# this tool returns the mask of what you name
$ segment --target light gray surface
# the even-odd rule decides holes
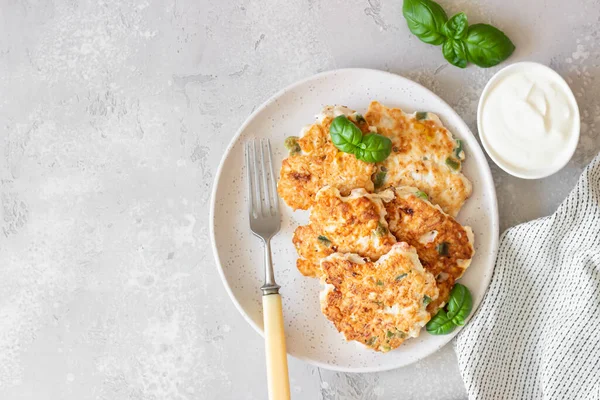
[[[410,77],[435,91],[459,112],[475,133],[476,102],[485,83],[497,69],[447,67],[438,48],[423,44],[409,34],[401,14],[401,1],[292,1],[240,2],[179,0],[170,2],[44,0],[0,3],[0,201],[0,399],[266,399],[262,341],[231,304],[217,274],[208,238],[208,203],[213,177],[224,148],[248,114],[277,90],[297,80],[323,70],[352,66],[384,69]],[[599,1],[443,0],[449,12],[465,10],[472,22],[491,22],[506,31],[518,48],[510,61],[535,60],[552,66],[567,79],[578,99],[582,116],[582,137],[576,155],[565,169],[551,178],[532,182],[513,178],[493,166],[503,228],[550,213],[573,186],[581,170],[600,149],[600,76],[599,61],[600,5]],[[359,375],[331,373],[292,359],[290,363],[292,392],[295,399],[460,399],[466,397],[451,346],[411,367],[384,373]]]

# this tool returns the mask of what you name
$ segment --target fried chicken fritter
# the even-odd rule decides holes
[[[400,109],[388,108],[377,102],[373,101],[364,117],[369,125],[376,128],[379,134],[389,137],[392,141],[392,154],[378,166],[378,172],[374,176],[380,175],[377,191],[394,186],[414,186],[427,194],[432,203],[439,205],[444,211],[453,216],[457,215],[467,198],[472,194],[472,184],[460,171],[462,161],[465,157],[461,142],[456,141],[435,114],[426,112],[407,114]]]
[[[385,217],[386,212],[380,195],[367,193],[364,189],[354,189],[349,196],[342,196],[337,188],[328,186],[318,191],[310,216],[310,224],[298,227],[294,233],[293,242],[300,256],[297,261],[297,267],[304,276],[320,276],[320,261],[327,256],[335,252],[352,253],[375,260],[387,252],[396,241],[394,237],[389,231]]]
[[[442,211],[440,207],[432,205],[426,198],[425,194],[417,188],[409,187],[398,187],[385,190],[394,192],[393,200],[385,203],[390,232],[395,236],[398,241],[406,242],[415,248],[424,267],[435,276],[440,293],[438,299],[430,304],[428,309],[432,314],[448,300],[449,293],[457,279],[461,277],[469,265],[474,254],[474,237],[470,227],[463,227],[452,217]]]
[[[426,308],[428,303],[437,299],[438,293],[434,276],[422,267],[414,248],[405,243],[396,243],[390,251],[376,262],[366,261],[358,255],[335,253],[324,259],[321,264],[325,287],[321,294],[321,307],[323,313],[347,339],[357,341],[376,351],[386,352],[401,345],[406,338],[418,336],[422,327],[429,321],[430,315]]]

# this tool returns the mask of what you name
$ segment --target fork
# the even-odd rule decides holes
[[[245,153],[246,161],[249,215],[250,230],[263,241],[265,254],[265,282],[261,289],[263,293],[262,300],[263,306],[266,362],[269,400],[286,400],[290,399],[288,368],[281,297],[279,293],[280,287],[275,281],[271,255],[270,239],[280,230],[280,214],[272,161],[270,141],[261,139],[258,143],[259,151],[255,140],[247,140]]]

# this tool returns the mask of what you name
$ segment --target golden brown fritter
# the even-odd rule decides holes
[[[375,260],[387,252],[396,241],[394,237],[389,231],[385,217],[386,212],[381,197],[376,194],[369,194],[363,189],[355,189],[346,197],[342,196],[337,188],[328,186],[318,191],[310,216],[310,224],[298,227],[293,235],[293,242],[300,256],[297,261],[297,267],[304,276],[320,276],[320,261],[327,256],[335,252],[352,253]]]
[[[394,192],[393,200],[385,204],[390,231],[398,241],[406,242],[415,248],[424,267],[435,276],[440,293],[438,299],[430,304],[428,309],[432,314],[448,300],[449,293],[457,279],[460,278],[469,265],[474,254],[473,242],[474,238],[470,227],[463,227],[455,219],[427,201],[424,193],[413,187],[398,187],[385,190]]]
[[[472,191],[472,184],[460,171],[465,152],[459,149],[459,144],[442,124],[438,117],[432,113],[420,112],[406,115],[401,109],[388,108],[375,101],[370,106],[364,117],[370,126],[376,127],[378,133],[392,139],[392,153],[388,158],[378,165],[381,183],[375,190],[381,190],[393,186],[415,186],[428,195],[432,203],[437,204],[450,215],[456,216]]]
[[[359,119],[354,111],[338,107],[326,107],[319,122],[310,126],[297,141],[302,152],[294,154],[283,160],[278,187],[278,192],[282,199],[292,208],[305,210],[311,207],[314,201],[314,196],[320,188],[328,185],[340,189],[342,194],[347,195],[352,189],[363,188],[370,192],[374,191],[371,176],[375,170],[375,165],[358,160],[354,155],[341,152],[334,146],[330,139],[329,128],[334,117],[343,113],[348,114],[350,119],[364,132],[368,132],[369,128],[364,119]]]
[[[417,337],[421,329],[430,319],[430,315],[426,308],[428,302],[437,300],[438,294],[434,276],[422,267],[414,248],[405,243],[396,243],[389,252],[376,262],[366,261],[356,254],[347,254],[335,253],[324,259],[322,263],[324,289],[321,293],[321,308],[323,313],[348,340],[355,340],[376,351],[386,352],[399,346],[408,337]]]

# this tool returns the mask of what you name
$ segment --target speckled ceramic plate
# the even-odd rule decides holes
[[[297,83],[279,92],[255,111],[240,128],[226,151],[218,171],[214,185],[211,208],[211,238],[218,267],[225,286],[236,306],[248,322],[261,334],[263,329],[260,285],[263,281],[263,252],[261,243],[249,230],[245,197],[243,142],[250,137],[271,138],[276,165],[280,165],[287,152],[283,145],[285,137],[299,134],[302,127],[313,122],[315,117],[325,105],[342,104],[364,113],[371,100],[377,100],[388,106],[399,107],[407,111],[428,110],[436,113],[456,137],[464,140],[467,158],[463,172],[473,183],[474,191],[459,215],[458,221],[474,229],[476,254],[470,267],[460,281],[472,291],[475,309],[479,304],[491,279],[498,243],[498,216],[496,195],[489,167],[480,146],[460,116],[442,100],[426,88],[408,79],[386,72],[364,69],[344,69],[319,74]],[[400,348],[385,354],[373,352],[356,343],[346,342],[333,326],[320,312],[319,299],[320,284],[318,280],[304,277],[295,268],[296,252],[292,243],[292,234],[297,225],[307,222],[308,212],[294,212],[282,202],[282,224],[280,233],[272,240],[273,258],[277,282],[281,285],[288,350],[290,355],[324,368],[355,372],[381,371],[408,365],[431,354],[449,342],[459,330],[444,336],[431,336],[424,330],[419,338],[408,340]]]

